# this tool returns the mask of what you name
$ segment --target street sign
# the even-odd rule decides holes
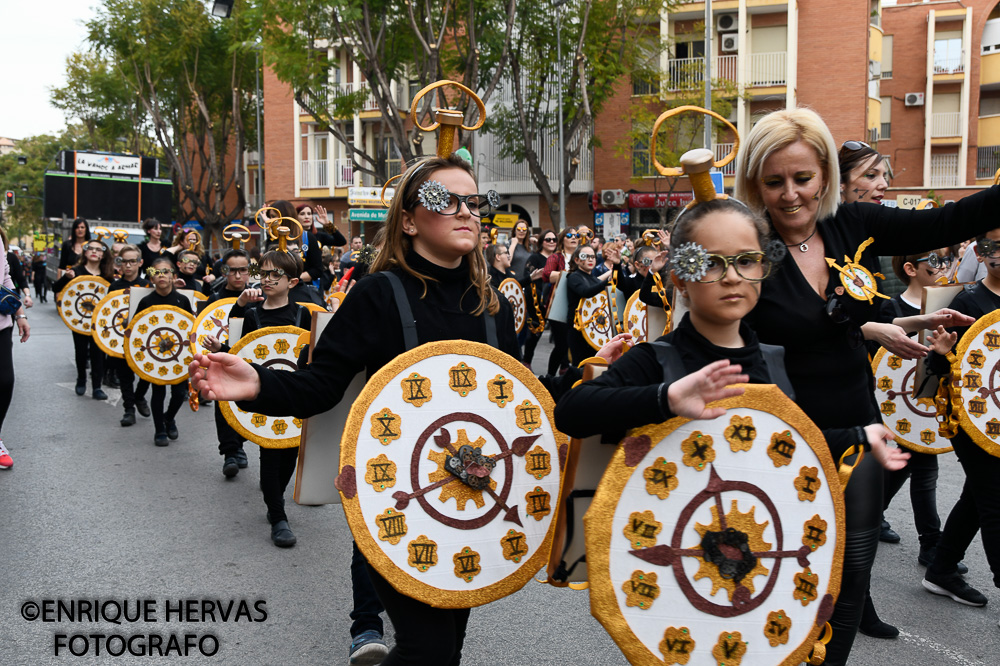
[[[380,222],[385,220],[387,215],[387,209],[384,208],[380,209],[349,209],[349,221],[376,221]]]
[[[914,209],[922,201],[924,197],[920,195],[898,195],[896,200],[899,208],[906,209]]]
[[[359,205],[382,205],[381,195],[382,187],[350,187],[348,190],[348,204],[352,206]],[[385,199],[388,203],[394,194],[394,188],[387,188],[385,192]]]
[[[514,227],[520,216],[516,213],[495,213],[492,219],[492,223],[498,227],[505,228]]]

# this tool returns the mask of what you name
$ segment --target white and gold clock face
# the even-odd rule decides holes
[[[524,326],[526,318],[526,304],[524,292],[517,280],[511,278],[507,278],[500,283],[499,290],[502,295],[506,297],[510,304],[514,315],[516,333],[520,333]]]
[[[214,335],[220,342],[228,344],[229,340],[228,322],[230,313],[237,300],[237,296],[216,300],[206,307],[195,319],[192,333],[189,340],[192,353],[201,353],[205,352],[204,340],[206,335]]]
[[[125,357],[130,368],[142,379],[158,385],[177,384],[188,379],[188,365],[193,358],[188,343],[194,319],[190,312],[172,305],[157,305],[141,311],[133,317],[125,334]]]
[[[873,294],[877,293],[877,285],[873,274],[861,265],[852,263],[846,265],[840,275],[840,279],[843,286],[848,295],[857,300],[871,301]]]
[[[882,348],[876,354],[872,362],[872,366],[875,379],[875,398],[884,424],[894,435],[897,443],[913,451],[935,454],[945,453],[953,450],[949,440],[939,435],[934,398],[914,398],[913,393],[918,364],[922,359],[906,360]]]
[[[91,330],[95,342],[101,350],[110,356],[117,358],[124,358],[125,329],[127,324],[129,308],[129,295],[127,290],[116,290],[109,293],[95,305],[94,310]]]
[[[230,353],[244,360],[272,370],[297,371],[297,359],[309,339],[309,331],[293,326],[263,327],[246,335],[231,346]],[[234,402],[222,401],[219,406],[226,421],[242,436],[265,448],[291,448],[299,445],[303,420],[292,416],[270,416],[240,409]]]
[[[96,276],[83,275],[72,279],[57,296],[57,306],[60,318],[72,331],[84,335],[90,335],[92,328],[94,313],[98,303],[106,296],[109,285],[108,281]]]
[[[584,519],[592,610],[633,664],[794,664],[806,660],[831,614],[839,589],[844,536],[842,491],[828,450],[819,430],[776,386],[747,385],[745,395],[717,403],[728,411],[719,419],[692,421],[680,418],[631,431],[618,447]]]
[[[628,300],[626,306],[623,320],[624,326],[624,330],[632,335],[632,345],[647,341],[647,308],[645,303],[639,299],[640,292],[636,290]]]
[[[552,400],[536,378],[513,358],[484,344],[462,341],[428,343],[396,358],[372,377],[351,410],[341,444],[341,472],[336,481],[355,540],[369,562],[398,589],[412,597],[438,607],[473,607],[506,596],[523,586],[544,565],[548,557],[566,453],[566,439],[553,428]]]
[[[1000,309],[982,317],[966,331],[956,348],[957,363],[961,384],[960,392],[963,400],[962,407],[957,410],[960,423],[965,431],[979,446],[992,455],[1000,457],[1000,399],[997,395],[1000,390]]]
[[[606,289],[593,296],[581,300],[576,316],[575,325],[581,332],[588,343],[593,349],[598,350],[616,334],[615,327],[615,321],[612,315],[611,302]]]

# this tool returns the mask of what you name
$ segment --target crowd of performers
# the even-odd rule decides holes
[[[507,239],[483,228],[492,198],[479,193],[473,169],[458,156],[422,158],[408,168],[397,185],[371,264],[353,263],[361,239],[351,239],[352,261],[324,264],[322,247],[347,244],[340,234],[325,237],[311,222],[323,209],[275,202],[281,216],[301,220],[305,231],[298,243],[253,256],[243,249],[228,250],[213,267],[187,234],[166,248],[156,221],[146,223],[147,242],[109,249],[79,220],[59,262],[65,279],[87,274],[105,277],[113,289],[152,287],[135,310],[166,303],[190,311],[191,300],[176,290],[195,288],[212,300],[236,297],[230,316],[244,319],[243,333],[276,324],[310,328],[306,303],[323,304],[320,289],[340,279],[347,295],[317,342],[309,364],[301,354],[296,372],[275,372],[225,353],[230,346],[209,335],[188,369],[202,406],[213,402],[224,476],[232,478],[248,464],[243,440],[220,414],[219,400],[259,414],[308,418],[333,408],[357,372],[369,377],[408,348],[391,280],[379,278],[388,271],[400,281],[421,343],[459,339],[491,344],[531,367],[537,343],[547,328],[554,344],[542,378],[556,399],[556,426],[571,437],[613,433],[678,417],[713,418],[724,412],[707,404],[742,392],[732,383],[778,384],[822,430],[834,460],[861,458],[845,491],[846,537],[842,583],[832,618],[833,633],[825,664],[847,664],[856,631],[887,639],[899,632],[879,617],[868,589],[877,543],[899,539],[881,515],[908,477],[922,564],[927,566],[924,588],[967,605],[984,606],[987,598],[964,582],[962,556],[979,530],[996,585],[1000,586],[1000,501],[989,484],[1000,472],[1000,463],[961,432],[952,441],[967,478],[959,501],[942,528],[935,503],[937,461],[934,455],[907,452],[892,445],[873,397],[869,348],[882,346],[904,358],[926,357],[930,373],[947,374],[945,357],[965,328],[1000,305],[1000,228],[994,228],[1000,193],[996,186],[943,207],[910,212],[878,205],[887,186],[882,157],[864,143],[849,141],[838,150],[824,122],[811,110],[773,112],[753,127],[739,157],[734,199],[695,204],[667,231],[641,241],[593,239],[589,227],[545,230],[535,237],[522,220]],[[434,608],[397,590],[367,563],[355,544],[351,568],[353,587],[351,664],[459,664],[470,610]],[[601,377],[569,388],[581,374],[575,364],[594,354],[578,329],[578,305],[611,284],[657,308],[673,293],[688,310],[663,339],[678,351],[685,375],[668,375],[648,343],[630,347],[628,334],[617,335],[598,353],[613,363]],[[188,382],[165,386],[139,381],[123,360],[105,358],[89,336],[73,333],[79,395],[86,395],[88,363],[93,399],[106,399],[101,383],[110,373],[123,391],[123,428],[151,415],[157,447],[178,439],[177,412],[188,399]],[[905,290],[888,301],[857,300],[845,293],[827,260],[853,256],[865,246],[858,263],[877,273],[879,256],[890,257]],[[276,546],[296,543],[284,510],[284,493],[295,467],[297,450],[260,448],[261,486]],[[956,267],[962,252],[982,266],[986,276],[945,310],[921,315],[919,291]],[[495,287],[510,276],[522,284],[528,321],[519,337],[510,304]],[[383,639],[383,609],[395,628],[395,646],[389,652]],[[566,292],[565,313],[549,306],[561,283]],[[926,348],[910,336],[923,329],[934,331]]]

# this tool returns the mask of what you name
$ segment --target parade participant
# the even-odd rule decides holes
[[[23,304],[13,315],[0,315],[0,434],[12,399],[15,380],[12,353],[12,336],[15,323],[22,343],[26,342],[30,336],[30,328]],[[8,241],[5,231],[0,227],[0,284],[10,289],[14,288],[6,258]],[[14,462],[0,437],[0,471],[12,468]]]
[[[485,258],[488,268],[491,283],[494,288],[499,288],[501,282],[506,279],[511,278],[516,278],[514,273],[511,269],[511,259],[510,252],[506,246],[497,244],[486,247]]]
[[[519,219],[515,225],[508,247],[510,253],[510,268],[517,280],[522,282],[525,278],[525,271],[528,259],[531,254],[528,244],[529,227],[527,221],[523,219]]]
[[[250,261],[248,253],[241,249],[230,249],[223,255],[221,271],[226,280],[210,294],[206,302],[206,308],[219,299],[230,298],[238,298],[234,307],[245,307],[249,301],[245,291],[249,281]],[[224,457],[223,473],[226,478],[232,478],[248,466],[248,459],[244,447],[244,440],[227,422],[217,401],[214,406],[214,414],[220,455]],[[211,351],[228,351],[230,345],[224,345],[216,336],[206,334],[203,345]],[[230,309],[230,317],[234,316]]]
[[[966,475],[961,495],[947,518],[944,529],[922,583],[926,590],[969,606],[985,606],[987,597],[961,579],[958,567],[977,532],[981,534],[982,544],[993,575],[994,586],[1000,587],[1000,501],[996,493],[996,482],[1000,475],[1000,458],[992,455],[973,441],[963,425],[950,441]],[[987,277],[957,294],[950,305],[953,309],[978,319],[1000,308],[1000,227],[977,237],[975,249],[979,261],[987,266]],[[928,368],[938,376],[948,376],[952,367],[940,350],[936,349],[927,361]],[[950,329],[943,353],[947,353],[969,328],[964,326]]]
[[[554,253],[558,238],[553,230],[543,232],[540,244],[540,249],[529,257],[526,266],[527,276],[531,283],[525,287],[525,298],[527,306],[527,315],[525,329],[528,333],[525,339],[523,349],[523,362],[530,369],[535,349],[541,337],[545,327],[545,314],[550,293],[550,288],[544,277],[544,270],[548,257]]]
[[[169,254],[172,262],[176,265],[182,253],[188,251],[194,252],[199,257],[199,262],[193,274],[197,278],[202,278],[205,274],[206,264],[204,251],[200,243],[200,235],[198,231],[194,229],[186,229],[182,228],[174,238],[176,243],[165,250],[160,254]]]
[[[136,409],[143,417],[149,417],[151,413],[145,396],[150,384],[145,379],[139,379],[137,384],[133,387],[135,375],[124,358],[109,358],[107,363],[115,370],[122,394],[124,413],[120,421],[122,428],[136,424]],[[110,284],[108,292],[125,289],[130,289],[135,286],[148,288],[150,284],[141,272],[143,262],[141,250],[137,246],[128,244],[121,248],[114,262],[120,268],[121,276]]]
[[[218,399],[238,400],[238,407],[268,414],[289,414],[303,418],[328,410],[338,402],[355,374],[364,370],[368,377],[407,349],[392,285],[398,279],[412,308],[418,343],[459,339],[485,343],[495,336],[488,332],[495,326],[496,347],[518,358],[513,316],[508,302],[490,287],[479,239],[479,216],[489,212],[486,196],[478,195],[474,173],[466,160],[453,156],[449,158],[424,158],[406,169],[387,213],[385,242],[372,267],[373,275],[357,283],[325,330],[315,348],[309,368],[295,372],[272,372],[223,354],[197,355],[189,368],[197,388]],[[396,630],[396,644],[382,664],[459,664],[470,610],[434,608],[398,592],[370,566],[367,571]],[[393,279],[376,274],[390,270]],[[355,576],[356,612],[359,606]]]
[[[299,280],[294,276],[302,273],[302,262],[294,255],[278,250],[270,250],[262,256],[260,274],[261,281],[260,288],[246,289],[230,313],[230,318],[240,317],[244,319],[242,332],[244,336],[261,328],[277,326],[295,326],[309,331],[311,324],[311,314],[307,307],[289,300],[289,291]],[[295,469],[299,447],[279,448],[269,448],[261,446],[260,451],[260,486],[267,509],[267,518],[270,525],[272,542],[279,547],[295,546],[296,538],[290,528],[284,509],[284,493]]]
[[[31,265],[32,279],[34,285],[36,298],[42,303],[48,302],[47,297],[47,274],[46,257],[44,251],[39,251],[34,254]]]
[[[576,229],[572,228],[567,228],[558,233],[556,250],[547,258],[543,273],[543,280],[551,284],[553,298],[560,279],[571,264],[570,260],[579,245],[580,237]],[[554,375],[560,372],[565,372],[569,366],[568,351],[568,330],[572,323],[567,317],[568,313],[554,313],[568,320],[556,321],[550,317],[549,321],[553,344],[548,363],[547,374]]]
[[[183,250],[177,256],[177,267],[178,271],[177,280],[177,288],[194,290],[205,294],[210,293],[209,283],[196,277],[196,272],[203,259],[197,253],[191,250]]]
[[[70,233],[70,238],[63,243],[59,261],[57,278],[61,278],[65,270],[70,269],[78,263],[83,252],[83,247],[85,243],[91,239],[91,235],[88,222],[82,218],[78,218],[74,220]]]
[[[143,221],[142,227],[147,236],[145,241],[138,245],[142,255],[143,266],[150,266],[153,260],[160,255],[167,249],[163,247],[161,240],[162,232],[161,224],[156,218],[148,218]]]
[[[649,272],[657,252],[655,247],[648,245],[644,245],[637,248],[633,261],[633,265],[635,269],[635,273],[627,276],[623,270],[616,282],[617,287],[621,290],[626,300],[634,293],[640,290]]]
[[[871,289],[858,287],[841,269],[860,280],[878,271],[878,254],[910,254],[956,242],[989,227],[1000,200],[1000,192],[995,187],[935,210],[907,211],[860,203],[838,205],[840,179],[835,145],[827,127],[815,112],[802,108],[774,112],[759,121],[748,135],[738,160],[735,195],[757,212],[767,215],[773,229],[790,251],[763,289],[757,306],[747,320],[763,342],[781,345],[786,349],[786,364],[798,404],[821,429],[838,428],[849,435],[852,426],[863,427],[879,421],[872,396],[872,375],[859,326],[878,317]],[[827,665],[836,666],[846,663],[860,620],[880,530],[883,479],[875,456],[866,456],[856,467],[846,493],[846,547],[842,585],[831,623],[834,635],[827,648]],[[858,440],[849,436],[827,439],[835,461]],[[952,314],[926,315],[922,328],[953,324]],[[851,268],[830,265],[827,260],[849,263]]]
[[[77,377],[75,390],[77,395],[82,396],[86,391],[86,378],[87,362],[89,357],[92,385],[92,397],[96,400],[105,400],[109,397],[102,388],[105,355],[94,341],[92,335],[74,332],[73,336]],[[113,278],[113,261],[104,244],[97,240],[89,240],[83,245],[82,254],[74,266],[63,271],[62,276],[53,287],[53,291],[59,294],[72,278],[84,275],[88,275],[100,277],[110,282]]]
[[[30,293],[29,283],[22,262],[18,246],[12,245],[7,253],[7,258],[10,269],[11,278],[14,285],[14,291],[20,295],[22,302],[26,308],[31,308],[33,305]]]
[[[179,436],[175,418],[180,408],[187,401],[188,380],[170,386],[170,401],[164,410],[164,405],[166,398],[167,386],[160,384],[153,384],[150,404],[154,425],[154,444],[161,447],[169,445],[169,440],[177,440]],[[155,290],[140,300],[135,310],[137,314],[150,307],[160,305],[170,305],[192,313],[190,300],[186,296],[175,291],[175,280],[176,270],[171,259],[165,255],[154,259],[153,264],[146,270]]]
[[[331,226],[333,234],[326,233],[315,227],[314,221],[324,226],[328,224],[325,208],[318,206],[314,207],[310,204],[305,204],[295,207],[296,214],[291,216],[299,221],[302,226],[302,236],[299,240],[305,266],[305,269],[300,277],[301,281],[306,284],[311,284],[322,277],[323,269],[321,246],[335,247],[344,245],[346,240],[341,233]],[[287,216],[287,212],[283,211],[281,216]],[[282,202],[275,202],[274,207],[278,208],[277,204]]]
[[[610,253],[605,263],[606,269],[601,275],[595,275],[596,254],[589,244],[581,244],[576,249],[571,258],[569,271],[566,276],[569,306],[568,346],[572,364],[577,366],[583,359],[593,356],[594,350],[586,340],[581,330],[584,326],[579,314],[581,302],[585,299],[594,296],[607,288],[610,279],[616,272],[615,260],[620,261],[616,253]]]

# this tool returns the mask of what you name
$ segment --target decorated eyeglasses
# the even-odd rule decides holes
[[[115,265],[122,266],[120,265],[130,266],[138,264],[140,260],[138,259],[124,259],[118,256],[114,261]]]
[[[430,180],[423,183],[418,190],[418,196],[421,204],[428,210],[444,215],[457,215],[463,203],[465,204],[471,215],[477,217],[484,217],[489,215],[494,207],[499,206],[500,200],[497,191],[491,190],[485,194],[460,195],[449,191],[444,185],[437,181]]]
[[[936,254],[931,254],[924,258],[918,259],[916,263],[926,262],[929,268],[936,271],[939,270],[946,270],[950,268],[953,262],[952,258],[949,256],[943,256]]]
[[[147,275],[151,278],[155,278],[160,276],[171,275],[175,275],[175,270],[168,268],[162,269],[158,269],[150,267],[146,271]]]
[[[279,268],[280,269],[259,269],[259,276],[261,280],[272,282],[276,282],[287,275],[285,271]]]
[[[253,272],[250,267],[235,267],[223,266],[220,271],[225,275],[231,273],[238,275],[241,274],[249,274]]]
[[[179,260],[178,264],[197,264],[201,261],[195,257],[187,257]]]
[[[740,277],[749,281],[760,281],[766,278],[771,269],[771,263],[762,251],[741,253],[736,255],[723,255],[709,254],[707,262],[705,275],[697,281],[704,283],[712,283],[722,280],[728,271],[729,265],[733,266]]]
[[[106,251],[106,247],[102,244],[100,245],[88,245],[85,247],[85,251],[91,251],[103,253]]]

